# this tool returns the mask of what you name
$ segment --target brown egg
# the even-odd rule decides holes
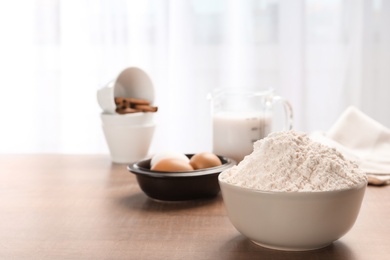
[[[191,157],[190,162],[191,166],[196,170],[197,169],[201,169],[213,167],[222,165],[222,164],[219,158],[215,154],[208,152],[203,152],[194,155]]]
[[[192,166],[187,162],[180,159],[174,158],[165,158],[156,163],[156,164],[150,169],[154,171],[173,172],[190,171],[194,170]]]

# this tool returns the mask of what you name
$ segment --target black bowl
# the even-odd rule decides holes
[[[220,166],[184,172],[172,172],[150,171],[150,163],[151,159],[148,159],[137,162],[128,166],[128,170],[136,175],[137,181],[142,191],[149,197],[157,200],[170,201],[178,201],[199,199],[215,197],[219,193],[220,189],[218,181],[218,175],[223,171],[235,165],[235,161],[229,158],[221,156],[218,156],[222,163]],[[194,154],[186,154],[187,158],[191,158]]]

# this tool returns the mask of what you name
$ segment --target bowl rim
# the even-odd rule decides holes
[[[146,112],[140,111],[138,112],[125,114],[121,114],[115,113],[117,114],[113,114],[106,112],[101,112],[100,116],[102,117],[113,118],[115,117],[120,118],[128,118],[141,117],[145,117],[150,116],[150,117],[154,115],[154,113],[150,112]]]
[[[156,127],[156,125],[155,123],[151,123],[143,124],[142,123],[138,124],[130,125],[132,124],[126,125],[127,124],[123,125],[109,124],[102,123],[101,126],[105,128],[107,127],[112,128],[151,128]]]
[[[218,179],[220,186],[226,185],[231,187],[237,190],[252,192],[257,193],[271,195],[283,195],[298,196],[310,194],[335,194],[354,190],[358,190],[366,187],[368,183],[368,181],[366,180],[357,184],[353,187],[340,189],[330,190],[308,191],[274,191],[260,190],[252,188],[243,187],[232,184],[225,181],[221,180],[221,176],[219,176]]]
[[[152,171],[148,168],[142,167],[139,165],[151,160],[151,158],[141,160],[137,162],[127,165],[127,169],[134,174],[148,177],[159,178],[183,178],[203,176],[208,176],[221,173],[223,171],[235,165],[236,163],[234,160],[225,156],[217,155],[222,162],[226,161],[225,163],[219,166],[212,167],[204,169],[201,169],[190,171],[166,172],[162,171]],[[194,154],[184,154],[190,159]]]

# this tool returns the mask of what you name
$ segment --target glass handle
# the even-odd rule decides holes
[[[293,111],[292,106],[289,101],[282,97],[278,96],[274,96],[273,99],[273,103],[282,103],[282,105],[283,105],[286,118],[286,125],[287,129],[285,130],[291,130],[293,127]]]

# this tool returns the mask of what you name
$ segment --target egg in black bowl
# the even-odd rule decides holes
[[[220,191],[218,180],[218,175],[223,171],[230,168],[237,163],[233,160],[226,157],[217,155],[222,164],[219,166],[190,171],[176,172],[170,172],[154,171],[150,170],[150,165],[151,159],[146,159],[127,166],[128,170],[135,175],[138,183],[142,191],[149,197],[153,199],[165,201],[180,201],[210,198],[215,197]],[[195,154],[185,154],[189,159]]]

